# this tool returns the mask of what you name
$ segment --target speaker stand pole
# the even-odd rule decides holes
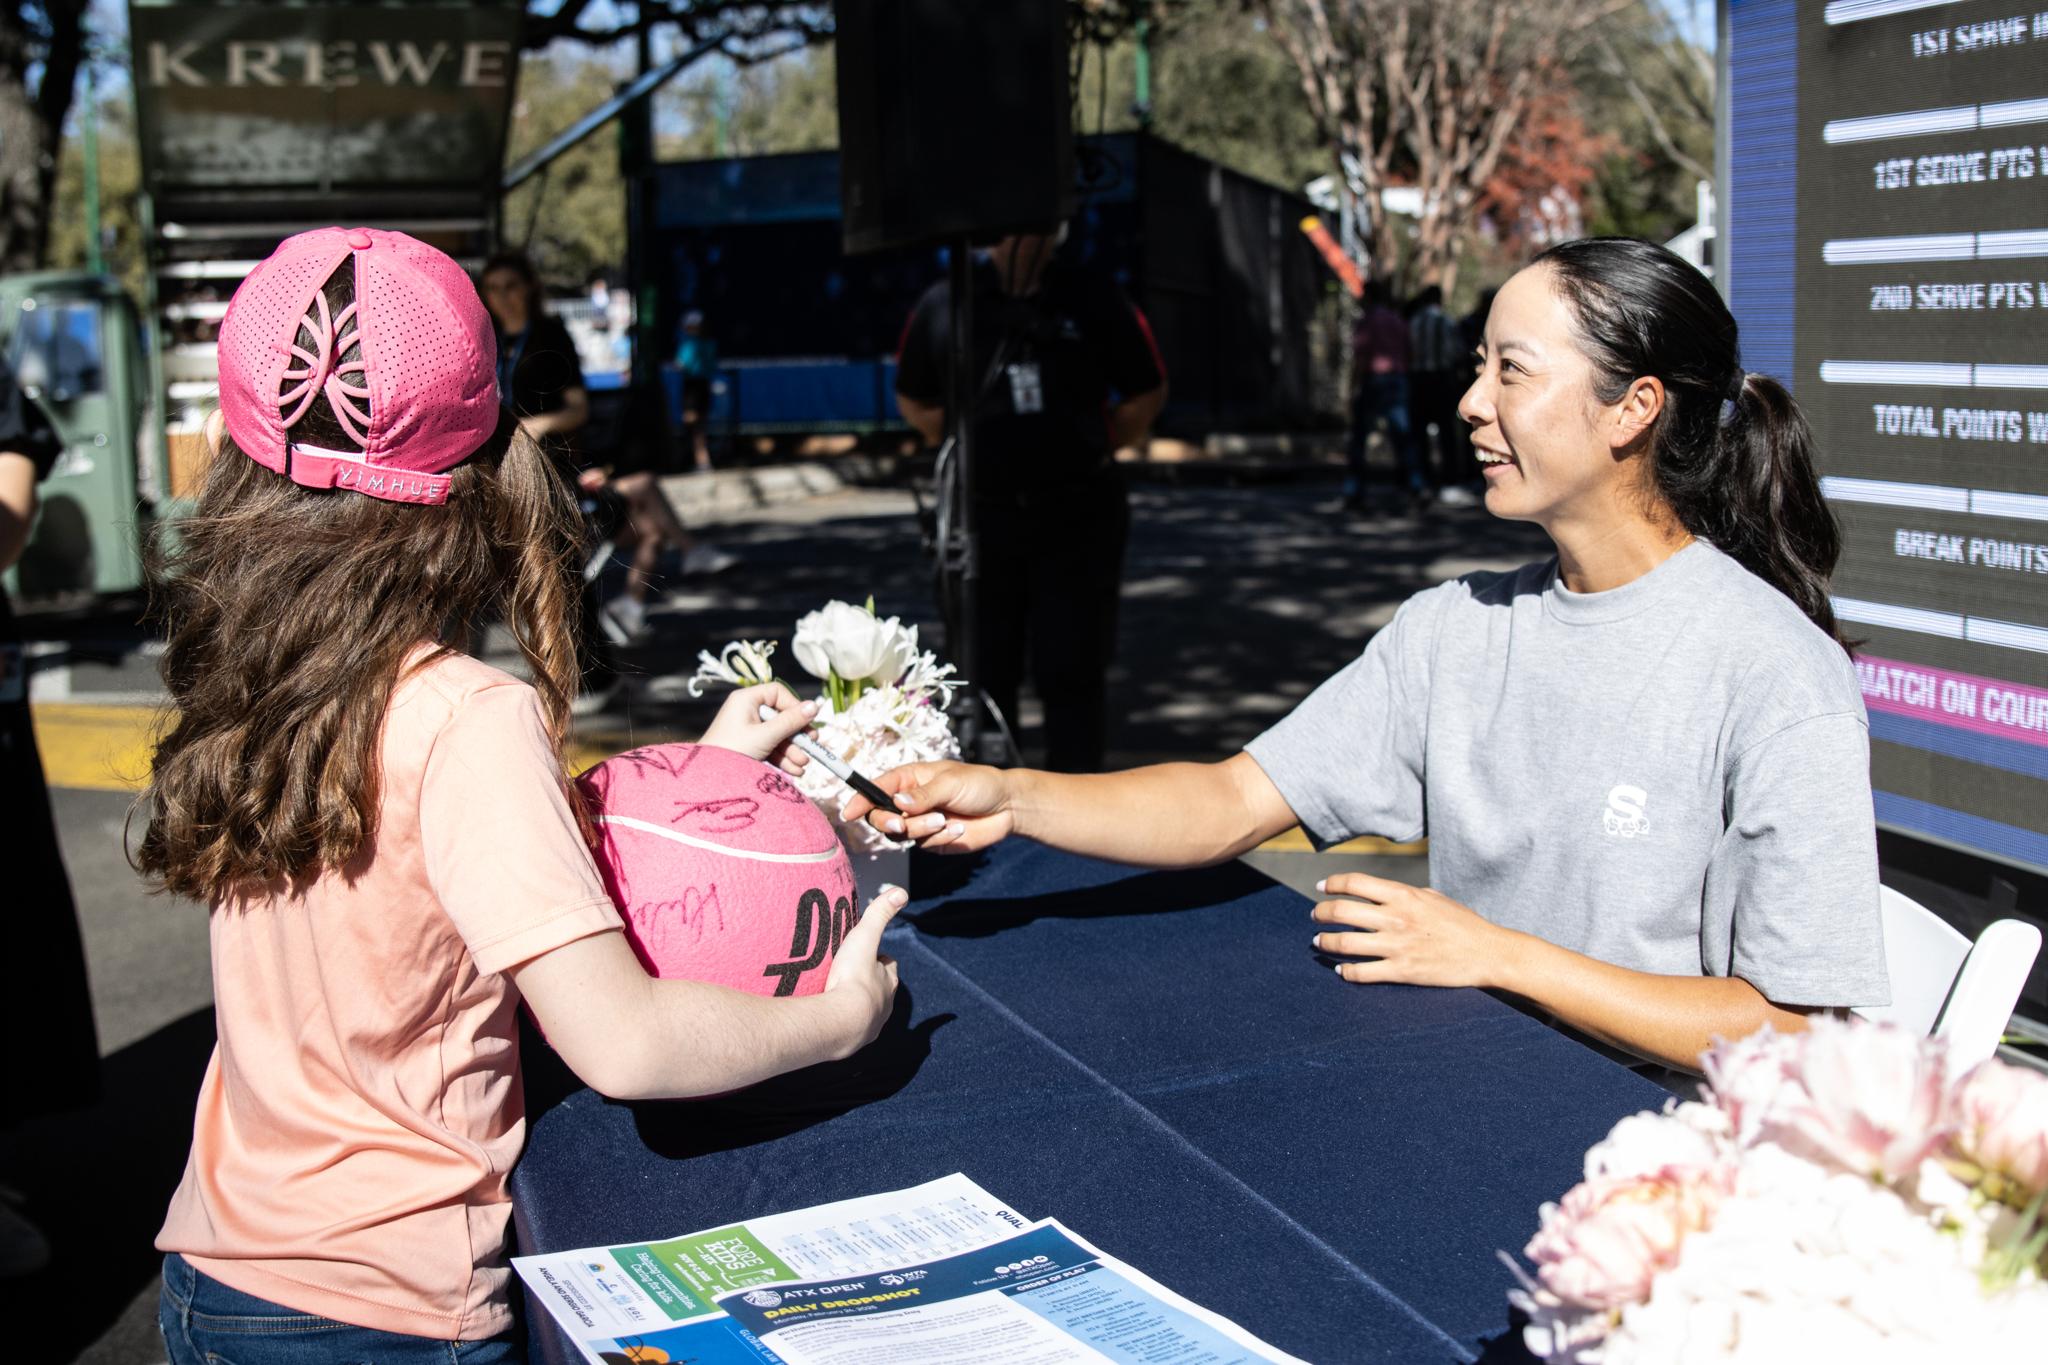
[[[951,645],[956,664],[968,678],[968,704],[959,715],[957,733],[963,756],[970,762],[981,761],[984,721],[979,672],[978,584],[981,571],[972,414],[979,393],[973,341],[973,262],[971,242],[965,233],[954,240],[949,253],[949,393],[946,408],[959,496],[957,515],[959,550],[956,608]]]

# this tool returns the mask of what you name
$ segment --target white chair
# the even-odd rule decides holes
[[[2038,928],[2016,919],[1999,920],[1986,927],[1974,943],[1930,911],[1899,892],[1884,886],[1880,891],[1883,935],[1893,997],[1891,1005],[1856,1009],[1863,1018],[1887,1021],[1948,1042],[1953,1067],[1964,1069],[1994,1055],[2043,940]]]

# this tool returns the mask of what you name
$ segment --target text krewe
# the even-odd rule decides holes
[[[157,87],[343,87],[371,83],[387,86],[428,86],[446,63],[459,87],[502,87],[508,83],[513,44],[502,40],[421,43],[372,41],[283,39],[274,41],[236,40],[217,44],[148,42],[142,70],[147,84]]]

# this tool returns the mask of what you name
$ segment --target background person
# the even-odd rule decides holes
[[[699,472],[712,469],[708,438],[708,424],[719,361],[717,342],[704,333],[704,313],[694,309],[684,313],[675,361],[681,375],[682,417],[692,445],[694,466]]]
[[[973,374],[983,378],[971,417],[981,564],[975,660],[963,662],[963,673],[986,691],[1013,727],[1018,723],[1018,695],[1027,664],[1044,711],[1047,767],[1081,773],[1101,768],[1107,741],[1107,672],[1114,653],[1122,568],[1129,527],[1128,494],[1113,460],[1115,450],[1142,443],[1166,399],[1165,369],[1143,315],[1108,277],[1057,261],[1054,234],[1006,236],[974,268]],[[931,446],[942,441],[947,422],[950,287],[942,281],[924,294],[907,324],[898,356],[897,397],[903,416]]]
[[[589,421],[588,393],[572,339],[559,321],[546,313],[539,278],[525,254],[506,251],[490,258],[479,276],[479,292],[492,318],[499,392],[502,404],[519,419],[521,427],[558,462],[566,477],[574,468],[573,437]],[[580,711],[596,710],[608,700],[619,684],[619,664],[599,631],[602,606],[594,579],[580,584],[578,610],[582,628],[577,631]],[[602,489],[601,473],[585,491]]]
[[[1458,323],[1445,312],[1441,287],[1431,283],[1416,296],[1409,319],[1411,420],[1431,486],[1441,502],[1462,507],[1478,501],[1469,484],[1477,480],[1477,469],[1471,453],[1467,427],[1456,411],[1459,401],[1472,380],[1471,348],[1463,344]]]
[[[169,638],[162,671],[176,719],[154,754],[138,866],[156,885],[207,904],[218,1042],[197,1099],[191,1155],[157,1243],[166,1254],[158,1320],[173,1365],[353,1362],[503,1365],[524,1356],[510,1300],[508,1173],[524,1142],[516,1007],[524,1002],[572,1072],[606,1095],[643,1098],[715,1094],[860,1049],[888,1018],[896,972],[875,950],[902,892],[885,892],[846,935],[821,994],[776,1000],[697,982],[650,979],[634,954],[593,860],[561,765],[574,674],[573,507],[551,462],[495,399],[487,316],[455,262],[397,233],[327,229],[291,238],[244,280],[222,330],[220,411],[206,429],[216,452],[163,584]],[[734,693],[703,741],[773,761],[814,713],[773,685]],[[533,680],[529,685],[455,648],[485,614],[503,615]],[[308,334],[320,357],[280,399],[271,356]],[[376,408],[353,408],[348,377],[365,351],[379,362]],[[330,270],[312,313],[302,318],[303,280]],[[362,306],[351,332],[332,325],[351,305]],[[354,260],[374,251],[382,268],[357,274]]]
[[[1344,506],[1351,511],[1365,511],[1368,480],[1366,446],[1374,428],[1383,422],[1406,481],[1411,504],[1419,505],[1428,493],[1419,447],[1413,436],[1409,403],[1409,334],[1406,322],[1393,306],[1390,285],[1383,278],[1368,282],[1363,309],[1352,334],[1352,401],[1351,426],[1346,448],[1347,476],[1344,486]]]
[[[481,291],[496,325],[500,393],[524,430],[573,466],[580,463],[572,438],[587,424],[590,410],[587,388],[572,340],[561,321],[546,312],[539,277],[523,253],[503,253],[485,263]],[[682,555],[684,572],[718,572],[735,562],[730,555],[714,550],[691,557],[696,547],[650,469],[618,473],[591,465],[576,472],[577,484],[587,493],[607,493],[618,499],[624,514],[614,543],[633,552],[624,594],[585,614],[586,625],[603,625],[621,644],[644,637],[648,602],[663,549]],[[602,689],[617,672],[593,641],[586,671],[586,688],[594,677]]]
[[[0,877],[6,889],[10,980],[0,994],[0,1035],[5,1037],[5,1064],[0,1066],[0,1132],[34,1116],[88,1107],[99,1095],[99,1053],[81,936],[32,725],[24,647],[4,591],[0,593],[0,814],[5,818]],[[6,363],[0,360],[0,573],[16,565],[27,545],[37,505],[37,487],[64,448],[40,407],[21,390]],[[9,1191],[0,1193],[0,1278],[31,1273],[47,1264],[51,1250],[41,1232],[16,1210]]]
[[[565,325],[546,310],[541,282],[530,260],[521,252],[503,252],[488,259],[480,276],[480,291],[494,323],[500,394],[525,431],[549,449],[565,454],[574,448],[570,439],[590,421],[589,395],[574,343]]]
[[[1712,284],[1687,262],[1650,243],[1609,237],[1551,248],[1502,288],[1486,325],[1483,373],[1463,401],[1495,516],[1539,523],[1556,543],[1556,558],[1508,573],[1470,575],[1411,598],[1357,659],[1239,755],[1215,764],[1177,763],[1088,778],[950,764],[913,764],[880,779],[908,813],[877,817],[935,847],[974,850],[1015,832],[1078,853],[1149,866],[1201,865],[1235,857],[1298,822],[1325,844],[1363,833],[1430,840],[1432,890],[1354,874],[1329,879],[1314,941],[1348,981],[1499,988],[1529,1000],[1566,1024],[1656,1063],[1693,1070],[1712,1038],[1803,1028],[1807,1011],[1888,1003],[1864,704],[1827,595],[1840,536],[1818,488],[1807,424],[1778,382],[1740,368],[1734,321]]]

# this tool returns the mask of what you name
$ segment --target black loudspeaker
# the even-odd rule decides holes
[[[1006,232],[1047,227],[1069,216],[1074,198],[1065,0],[837,0],[836,44],[844,245],[849,254],[956,238],[991,239]]]

